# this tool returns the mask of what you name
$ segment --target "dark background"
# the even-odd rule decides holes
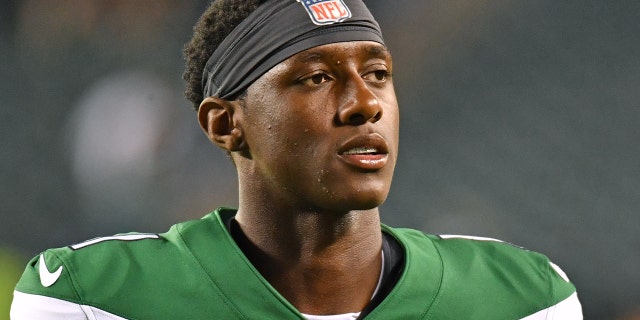
[[[578,289],[586,319],[631,319],[640,309],[640,147],[640,1],[526,1],[504,0],[464,1],[367,1],[380,23],[395,60],[394,79],[401,107],[401,151],[391,195],[381,210],[385,224],[417,228],[429,233],[466,234],[498,238],[544,253],[567,272]],[[201,216],[220,205],[236,205],[237,185],[233,165],[200,132],[191,106],[183,97],[181,46],[189,40],[192,27],[207,1],[127,0],[6,1],[0,1],[0,317],[6,316],[13,286],[28,258],[49,247],[66,245],[96,236],[128,231],[162,232],[175,222]]]

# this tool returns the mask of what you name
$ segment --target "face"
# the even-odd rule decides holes
[[[306,210],[324,210],[340,212],[376,208],[386,199],[390,186],[398,150],[398,133],[399,121],[397,101],[391,78],[392,60],[386,48],[374,42],[357,41],[324,45],[304,51],[282,62],[260,78],[249,88],[242,109],[242,128],[246,145],[243,162],[250,164],[239,173],[249,180],[249,186],[259,186],[267,199]]]

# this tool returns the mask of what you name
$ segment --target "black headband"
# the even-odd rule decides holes
[[[230,33],[209,58],[204,70],[202,81],[204,97],[214,96],[229,100],[235,99],[241,94],[257,79],[277,64],[302,51],[321,45],[339,42],[356,41],[372,41],[384,44],[380,28],[362,0],[270,0],[262,4]]]

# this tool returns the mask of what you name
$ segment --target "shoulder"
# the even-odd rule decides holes
[[[147,251],[150,255],[168,241],[157,234],[145,234],[129,233],[97,238],[65,247],[49,249],[41,253],[29,261],[24,272],[15,289],[11,310],[12,319],[29,319],[33,318],[50,319],[66,319],[83,318],[87,312],[109,314],[101,310],[88,310],[90,301],[96,299],[100,300],[99,296],[113,294],[117,287],[129,273],[131,265],[146,264],[138,256],[139,252]],[[120,319],[114,316],[108,319]]]
[[[183,234],[202,232],[203,226],[208,224],[209,215],[202,219],[187,221],[172,226],[166,233],[126,233],[94,238],[89,240],[64,247],[48,249],[30,260],[16,289],[28,293],[45,290],[53,284],[45,285],[54,280],[51,276],[47,281],[47,270],[54,274],[60,269],[60,275],[54,281],[73,284],[87,284],[95,282],[104,283],[106,279],[110,279],[127,274],[158,272],[172,268],[167,268],[168,262],[183,256],[190,256],[189,249],[185,244]],[[65,298],[71,299],[73,294],[69,292]]]
[[[164,299],[160,292],[170,289],[183,287],[201,276],[203,272],[183,238],[183,234],[191,232],[200,232],[203,224],[208,224],[206,218],[189,221],[172,226],[168,232],[156,234],[150,233],[128,233],[96,238],[68,246],[46,250],[29,261],[24,272],[15,289],[12,313],[29,312],[34,310],[27,305],[37,300],[37,304],[60,313],[63,307],[70,312],[85,312],[82,308],[96,307],[103,311],[118,314],[121,309],[135,309],[136,304]],[[149,294],[156,291],[157,295]],[[21,308],[25,303],[27,307]]]
[[[125,268],[126,260],[141,258],[135,253],[154,251],[165,243],[166,239],[157,234],[147,234],[129,233],[97,238],[65,247],[49,249],[30,260],[21,279],[16,288],[19,291],[27,293],[40,293],[44,291],[51,291],[50,287],[57,283],[56,290],[66,299],[77,299],[77,294],[70,285],[74,283],[90,281],[94,277],[94,281]],[[69,284],[68,288],[62,288],[61,283]]]
[[[484,295],[491,296],[498,301],[505,301],[508,308],[523,318],[528,315],[534,319],[582,319],[581,307],[576,295],[576,289],[564,272],[545,255],[496,239],[480,237],[448,235],[440,235],[434,240],[444,262],[446,283],[448,287],[447,294],[454,294],[460,290],[471,292],[479,296]],[[478,308],[487,307],[483,300],[472,300],[478,302]]]
[[[571,307],[574,313],[581,314],[580,305],[575,295],[576,289],[563,271],[543,254],[492,238],[457,235],[428,235],[416,230],[406,229],[390,229],[403,245],[408,256],[428,246],[436,253],[430,256],[431,260],[438,259],[438,268],[442,269],[441,278],[440,303],[461,303],[464,298],[464,304],[474,308],[512,308],[514,314],[530,315],[537,311],[553,307],[566,301],[573,301]],[[425,269],[435,267],[434,262],[420,261],[413,264],[423,264]],[[495,302],[487,303],[488,296]]]
[[[552,278],[568,282],[566,275],[544,255],[504,241],[487,237],[460,235],[430,235],[417,230],[388,228],[409,252],[412,248],[428,246],[434,248],[445,267],[454,271],[458,268],[469,271],[485,269],[499,270],[503,272],[521,272],[539,277],[551,274],[558,275]]]

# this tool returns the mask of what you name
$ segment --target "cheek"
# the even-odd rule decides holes
[[[249,147],[249,152],[256,161],[263,163],[268,167],[262,168],[270,171],[275,170],[283,172],[288,176],[302,175],[306,171],[306,180],[310,178],[311,171],[320,162],[322,157],[326,157],[329,150],[326,128],[319,125],[315,115],[305,114],[298,112],[283,112],[278,111],[271,112],[261,112],[248,117],[246,123],[248,127],[246,139]]]
[[[386,124],[386,129],[394,140],[392,143],[396,146],[398,145],[399,134],[400,118],[399,110],[395,96],[393,99],[389,99],[389,102],[385,101],[386,105],[388,106],[385,110],[385,114],[383,118]]]
[[[328,109],[326,103],[310,103],[311,98],[303,101],[297,101],[294,99],[289,99],[279,116],[275,117],[274,126],[281,134],[290,154],[298,154],[302,157],[318,157],[325,150],[331,139],[330,135],[333,128],[333,118],[335,113]]]

